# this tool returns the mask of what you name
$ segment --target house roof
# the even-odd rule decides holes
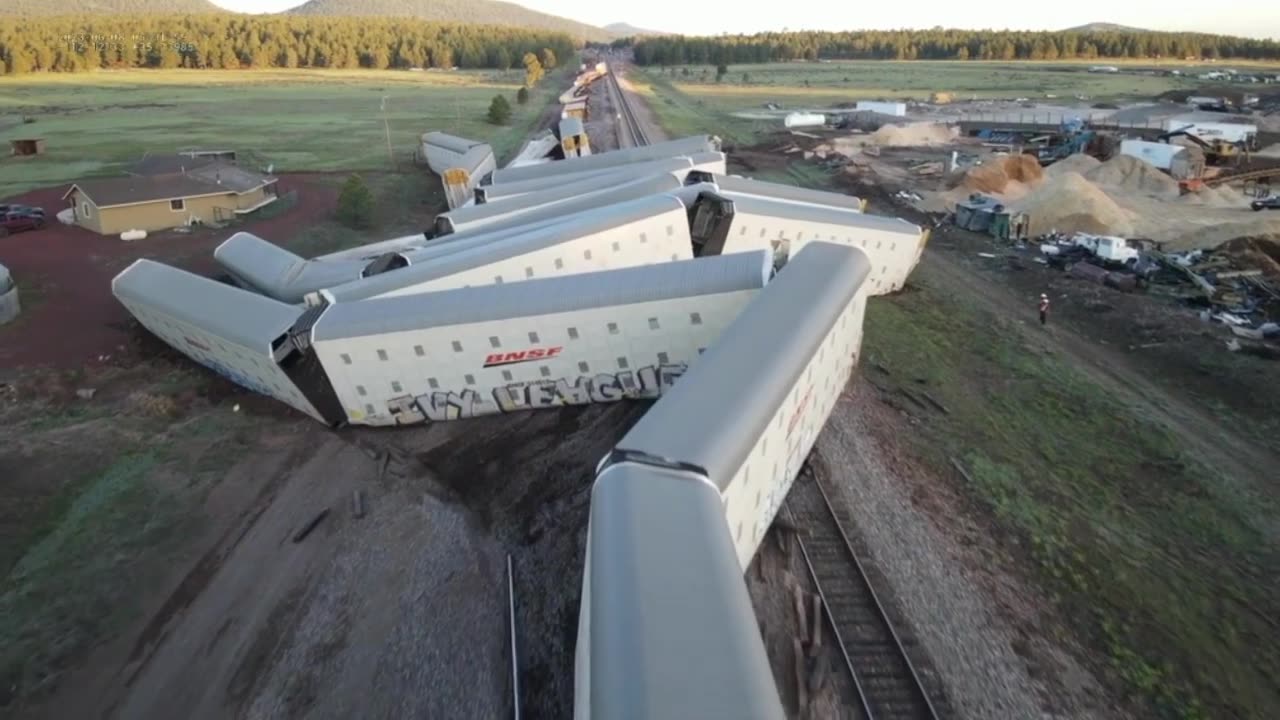
[[[64,198],[77,188],[101,208],[191,197],[248,192],[264,185],[275,182],[275,178],[221,163],[209,162],[198,168],[184,173],[172,173],[83,180],[71,186]]]

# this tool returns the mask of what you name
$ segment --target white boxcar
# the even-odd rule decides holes
[[[474,147],[485,144],[481,142],[436,131],[422,134],[419,154],[431,169],[438,174],[443,174],[445,170],[457,165],[457,160]]]
[[[548,192],[571,187],[580,192],[583,188],[593,189],[632,181],[646,176],[664,173],[675,173],[683,182],[683,174],[687,174],[695,165],[690,157],[673,157],[618,167],[603,168],[584,172],[557,176],[551,179],[537,178],[498,185],[483,185],[475,189],[478,204],[498,203],[532,193]]]
[[[583,157],[591,155],[590,143],[582,118],[562,118],[558,125],[561,149],[565,158],[578,157]]]
[[[859,354],[866,299],[865,286],[872,269],[865,252],[829,243],[812,243],[799,253],[743,311],[673,389],[634,426],[599,467],[602,472],[616,462],[650,463],[657,457],[667,468],[678,467],[703,476],[720,489],[724,511],[737,553],[740,571],[745,571],[850,376]]]
[[[880,114],[896,116],[906,116],[907,104],[900,102],[870,101],[861,100],[856,102],[856,110],[862,112],[874,112]]]
[[[307,260],[249,233],[238,231],[214,250],[215,260],[242,286],[286,303],[301,303],[307,294],[323,288],[346,283],[360,278],[368,262],[358,258],[331,260]]]
[[[688,156],[695,153],[710,152],[719,152],[719,141],[711,136],[704,135],[683,138],[639,147],[596,154],[588,157],[572,158],[557,162],[513,168],[505,168],[494,171],[490,184],[499,185],[504,183],[539,178],[547,178],[579,172],[611,168],[635,163],[672,157]]]
[[[813,206],[749,196],[728,197],[714,193],[703,193],[693,208],[691,234],[699,256],[766,249],[773,251],[779,265],[796,256],[806,244],[816,241],[832,242],[862,249],[869,257],[872,269],[867,288],[868,294],[877,295],[901,289],[921,256],[928,234],[920,227],[900,219],[866,214],[840,208]]]
[[[691,258],[692,252],[684,204],[669,195],[655,195],[582,213],[578,222],[556,224],[517,234],[503,240],[470,248],[425,264],[416,264],[330,288],[308,297],[308,304],[347,302],[369,298],[395,296],[475,285],[492,285],[531,279],[659,263]]]
[[[345,410],[348,423],[386,425],[459,419],[486,414],[658,396],[673,384],[767,282],[772,270],[766,252],[668,263],[479,288],[467,288],[333,305],[321,312],[310,332],[311,344]]]
[[[1126,139],[1121,142],[1119,153],[1140,159],[1149,164],[1168,173],[1174,178],[1185,179],[1200,177],[1203,171],[1202,154],[1194,154],[1182,145]]]
[[[439,238],[457,233],[485,232],[549,218],[677,189],[682,185],[678,178],[669,173],[632,177],[623,183],[598,184],[592,189],[575,183],[571,190],[552,187],[542,192],[530,193],[500,203],[486,203],[455,209],[437,216],[434,222],[434,235]]]
[[[448,205],[452,208],[462,207],[474,200],[474,189],[485,178],[496,169],[496,162],[491,146],[481,144],[473,147],[456,160],[455,164],[441,173],[442,183]]]
[[[286,363],[293,351],[289,333],[306,310],[149,260],[137,260],[112,280],[112,293],[142,325],[172,347],[241,386],[283,402],[325,423],[329,409],[323,389],[312,391],[315,366],[295,358]]]
[[[832,192],[815,190],[785,184],[756,180],[734,175],[693,173],[696,179],[714,183],[724,195],[731,198],[748,196],[820,207],[834,207],[859,212],[865,210],[865,201],[855,196]]]

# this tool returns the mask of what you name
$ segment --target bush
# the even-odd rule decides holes
[[[337,210],[337,217],[339,222],[352,228],[368,228],[372,223],[374,211],[374,203],[372,194],[360,175],[352,174],[344,184],[338,199]]]
[[[518,104],[523,105],[527,103],[529,99],[529,93],[527,88],[522,86],[518,91],[516,97]]]
[[[487,117],[490,124],[501,125],[506,124],[510,119],[512,112],[509,102],[501,95],[497,95],[493,99],[489,108]]]

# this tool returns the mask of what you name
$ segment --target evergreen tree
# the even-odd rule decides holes
[[[512,112],[511,106],[504,96],[498,95],[493,98],[490,105],[487,116],[488,122],[497,125],[505,125],[510,119]]]
[[[523,105],[527,103],[529,99],[529,93],[528,88],[521,86],[517,92],[516,98],[518,104]]]
[[[557,57],[552,49],[543,47],[539,55],[540,63],[544,69],[549,70],[557,66]]]
[[[360,175],[352,173],[344,184],[338,199],[336,214],[339,222],[349,227],[358,229],[369,227],[372,223],[374,212],[374,202],[372,194]]]

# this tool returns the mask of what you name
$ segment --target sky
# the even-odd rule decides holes
[[[906,11],[896,3],[814,2],[799,6],[790,2],[647,0],[642,3],[610,3],[597,0],[522,0],[519,5],[596,25],[622,21],[638,27],[689,34],[748,33],[769,30],[841,30],[939,26],[961,28],[1059,29],[1094,22],[1107,22],[1158,30],[1191,31],[1280,39],[1280,10],[1265,0],[1216,0],[1210,4],[1163,0],[1074,0],[1069,3],[1028,3],[1023,0],[992,0],[979,4],[948,0],[913,0]],[[216,5],[243,12],[277,12],[301,4],[302,0],[212,0]]]

